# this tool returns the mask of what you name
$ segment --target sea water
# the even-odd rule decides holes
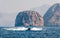
[[[24,31],[18,30],[19,31],[15,30],[10,30],[2,29],[5,27],[1,27],[0,30],[0,38],[60,38],[60,27],[43,27],[43,29],[38,31],[39,30],[33,31],[35,30],[28,30]],[[6,26],[6,28],[7,28],[7,27]]]

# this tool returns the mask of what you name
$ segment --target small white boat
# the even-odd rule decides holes
[[[21,27],[15,27],[13,28],[4,28],[2,29],[9,30],[14,30],[19,31],[20,30],[24,31],[28,29],[29,28]]]
[[[43,30],[43,28],[39,28],[33,27],[35,28],[31,28],[31,30],[35,31],[39,31]]]
[[[14,27],[12,28],[4,28],[2,29],[8,30],[19,31],[25,31],[29,29],[30,28],[23,27]],[[33,27],[32,29],[31,27],[30,30],[35,31],[40,31],[44,29],[42,27],[38,28],[37,27]]]

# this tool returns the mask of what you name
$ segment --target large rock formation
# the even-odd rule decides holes
[[[58,3],[55,4],[49,8],[47,12],[46,13],[43,18],[44,18],[44,25],[47,26],[60,26],[60,4]]]
[[[22,11],[24,12],[20,12],[16,17],[15,24],[16,27],[23,26],[43,26],[44,22],[42,16],[41,18],[40,14],[34,11]]]

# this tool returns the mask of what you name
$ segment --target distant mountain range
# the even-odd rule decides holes
[[[60,26],[60,3],[55,3],[57,4],[52,5],[47,11],[43,18],[44,18],[44,25],[47,26]]]

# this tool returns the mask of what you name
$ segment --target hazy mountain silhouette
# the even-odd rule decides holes
[[[39,12],[40,15],[43,16],[44,16],[45,13],[51,5],[46,4],[33,8],[29,9],[32,10]]]
[[[47,12],[46,13],[43,18],[44,18],[44,25],[47,26],[55,26],[55,25],[59,26],[60,24],[60,3],[57,3],[55,4],[49,8]]]
[[[17,16],[16,17],[15,23],[15,27],[24,26],[43,26],[44,22],[43,19],[38,12],[34,11],[22,11],[24,12],[19,12]]]

